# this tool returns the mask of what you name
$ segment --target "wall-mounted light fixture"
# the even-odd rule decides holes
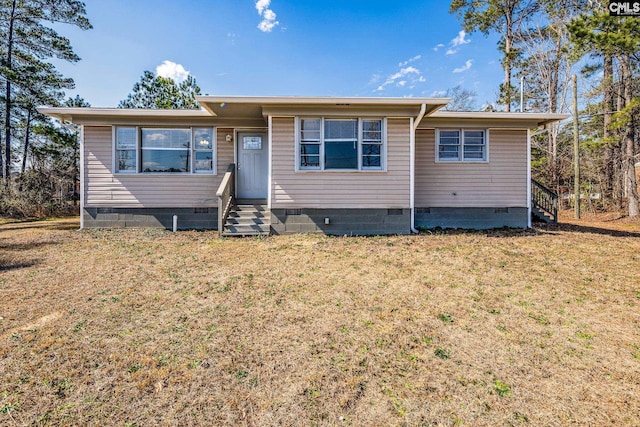
[[[233,136],[231,134],[227,134],[225,138],[227,143],[229,143],[233,142]]]

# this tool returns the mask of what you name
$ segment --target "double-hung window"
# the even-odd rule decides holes
[[[321,135],[321,119],[300,119],[300,169],[316,169],[320,168],[320,157]]]
[[[192,128],[193,136],[194,160],[193,172],[197,173],[212,173],[214,170],[214,133],[212,128]]]
[[[298,164],[300,170],[384,170],[385,139],[384,124],[383,119],[333,118],[300,118],[298,130]]]
[[[440,129],[437,133],[436,156],[437,161],[442,162],[486,162],[488,159],[488,130],[448,129]]]
[[[214,156],[215,148],[213,128],[164,128],[142,127],[117,127],[115,134],[115,172],[120,173],[214,173]]]
[[[135,127],[118,127],[116,133],[116,156],[115,161],[116,167],[116,171],[122,173],[135,173],[137,170],[137,133]]]
[[[358,120],[354,119],[324,119],[324,169],[358,169]]]
[[[382,168],[383,139],[382,130],[382,120],[362,120],[362,169],[378,169]]]

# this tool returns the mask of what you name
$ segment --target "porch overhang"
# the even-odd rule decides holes
[[[211,119],[211,114],[207,111],[203,109],[182,110],[172,109],[135,109],[79,107],[38,107],[38,112],[47,115],[56,119],[63,123],[71,123],[83,125],[90,124],[94,124],[117,123],[125,121],[162,121],[169,120],[192,121]]]
[[[232,96],[200,96],[196,99],[209,113],[221,118],[254,118],[274,116],[326,115],[335,116],[363,116],[374,115],[388,117],[418,117],[423,106],[425,106],[425,115],[429,115],[443,107],[450,101],[445,98],[429,98],[351,97],[317,97],[275,96],[254,97]]]
[[[418,129],[431,129],[445,127],[476,127],[489,128],[512,129],[531,129],[545,126],[549,124],[564,120],[570,117],[568,114],[544,113],[499,112],[468,112],[446,111],[438,111],[433,114],[424,118],[418,126]]]

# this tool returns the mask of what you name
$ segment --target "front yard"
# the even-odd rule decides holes
[[[342,238],[311,235],[276,236],[264,239],[220,239],[215,232],[169,232],[154,230],[77,231],[76,219],[35,222],[2,222],[0,232],[0,425],[303,425],[637,425],[640,403],[640,223],[626,220],[543,227],[528,231],[455,232],[396,237]]]

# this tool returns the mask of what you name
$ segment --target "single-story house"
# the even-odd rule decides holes
[[[99,108],[40,108],[39,112],[80,127],[81,145],[81,227],[164,227],[216,229],[224,235],[302,232],[322,232],[330,234],[407,234],[419,228],[447,227],[460,228],[531,227],[531,215],[542,210],[536,201],[530,171],[530,131],[567,117],[560,114],[441,111],[449,100],[440,98],[276,97],[198,96],[201,110],[163,110]]]

